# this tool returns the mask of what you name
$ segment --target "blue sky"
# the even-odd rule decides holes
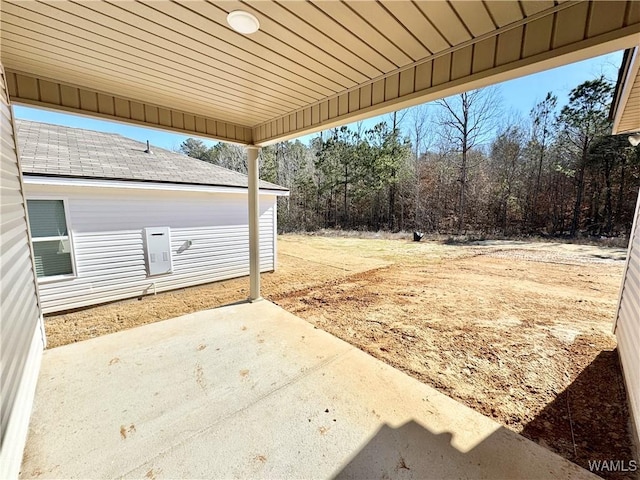
[[[622,51],[614,53],[513,80],[500,84],[500,95],[503,101],[504,112],[519,112],[525,117],[534,105],[543,99],[549,91],[557,95],[560,108],[565,103],[571,89],[585,81],[603,75],[615,83],[622,56]],[[17,118],[100,131],[117,133],[142,142],[149,140],[152,145],[168,149],[176,149],[188,137],[159,130],[132,126],[122,123],[97,120],[87,117],[60,113],[47,110],[15,106],[14,111]],[[365,128],[377,123],[384,117],[378,117],[365,121]],[[215,141],[203,139],[208,145],[213,145]],[[305,142],[309,137],[303,137]]]

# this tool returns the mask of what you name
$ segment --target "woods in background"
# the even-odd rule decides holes
[[[291,189],[290,197],[278,200],[278,226],[281,231],[309,231],[325,228],[372,230],[418,230],[429,233],[474,233],[563,236],[590,235],[606,236],[627,235],[630,229],[640,182],[640,147],[631,147],[625,135],[612,136],[608,115],[613,89],[607,80],[599,78],[582,83],[572,90],[567,104],[559,108],[557,99],[551,92],[531,110],[527,119],[511,115],[502,108],[498,90],[491,88],[477,90],[391,114],[383,121],[366,130],[360,123],[354,128],[342,127],[323,132],[308,142],[290,141],[263,148],[260,159],[261,178]],[[244,173],[248,170],[243,147],[220,143],[208,149],[201,140],[189,139],[180,146],[182,153]]]

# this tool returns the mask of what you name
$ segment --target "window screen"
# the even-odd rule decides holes
[[[30,226],[34,251],[34,260],[37,277],[41,278],[73,274],[73,267],[71,253],[71,247],[65,214],[64,204],[63,200],[27,200]]]
[[[53,237],[64,236],[68,235],[65,216],[64,205],[63,200],[27,200],[30,226],[32,237]]]

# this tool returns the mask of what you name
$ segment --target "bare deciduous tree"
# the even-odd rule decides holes
[[[421,189],[422,183],[420,179],[421,175],[422,156],[427,152],[432,142],[433,138],[429,131],[431,127],[429,106],[425,104],[410,109],[409,122],[409,136],[412,142],[414,162],[413,166],[415,179],[414,192],[414,222],[417,227],[423,222],[423,214],[421,206]]]
[[[441,134],[459,155],[458,165],[460,186],[458,204],[458,230],[462,231],[464,227],[468,173],[471,166],[469,162],[469,152],[480,145],[487,144],[495,128],[495,122],[500,113],[499,94],[496,86],[484,89],[474,90],[434,102],[440,107],[438,118]]]
[[[531,138],[529,143],[529,147],[533,154],[536,160],[535,179],[534,187],[528,205],[528,222],[531,228],[538,224],[538,204],[541,186],[543,167],[550,145],[553,142],[555,114],[557,105],[557,98],[550,91],[542,102],[537,103],[530,113],[532,123]]]

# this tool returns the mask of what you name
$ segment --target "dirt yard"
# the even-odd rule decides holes
[[[554,243],[490,241],[456,245],[432,241],[417,243],[406,240],[368,239],[287,235],[279,238],[279,271],[262,276],[263,296],[284,308],[501,423],[586,468],[589,460],[633,460],[627,423],[628,415],[612,326],[625,254],[624,249]],[[248,280],[243,278],[51,317],[45,320],[50,348],[131,327],[241,300],[247,296]],[[608,474],[608,478],[628,478],[621,474]]]

